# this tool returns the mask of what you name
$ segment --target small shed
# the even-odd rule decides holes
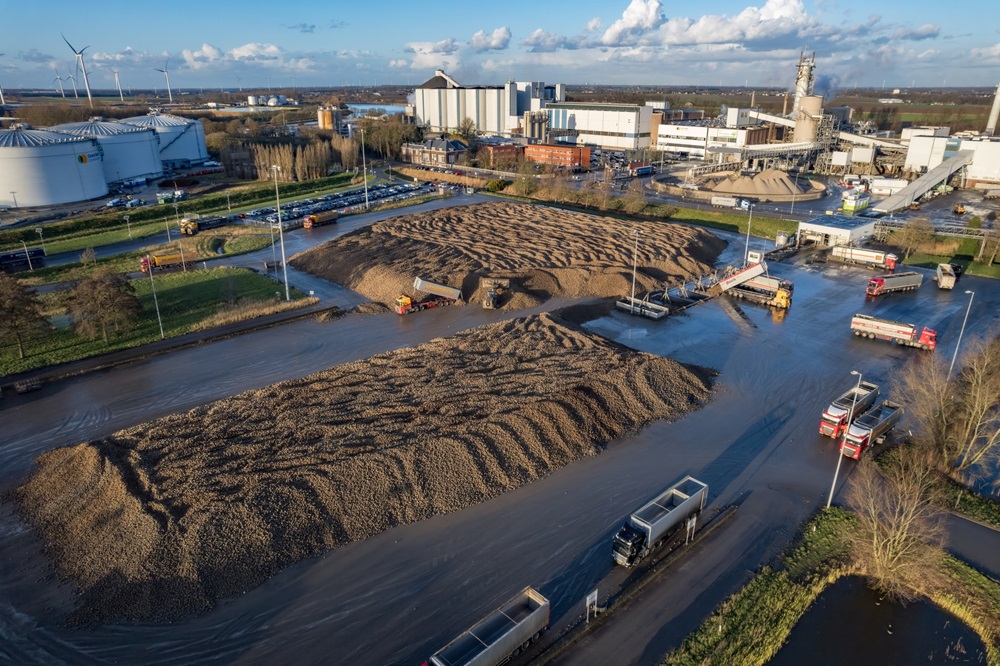
[[[825,215],[813,218],[807,221],[800,222],[798,227],[799,239],[803,241],[812,240],[821,245],[827,246],[842,245],[857,245],[874,235],[876,222],[874,218],[858,216]]]

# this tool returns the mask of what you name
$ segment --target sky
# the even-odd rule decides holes
[[[1000,80],[1000,6],[993,0],[706,0],[699,2],[668,0],[506,0],[502,3],[395,0],[321,2],[300,0],[223,2],[49,1],[43,3],[0,0],[4,28],[0,42],[0,87],[11,88],[57,88],[56,78],[74,74],[76,57],[61,35],[83,53],[93,89],[112,89],[117,68],[124,88],[162,88],[167,68],[172,88],[243,88],[402,84],[414,86],[432,77],[441,67],[461,83],[498,85],[510,80],[573,84],[704,85],[792,87],[800,51],[816,52],[818,88],[879,87],[995,86]]]

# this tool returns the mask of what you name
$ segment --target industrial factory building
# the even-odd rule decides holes
[[[4,183],[0,197],[0,205],[10,207],[27,207],[51,205],[93,199],[104,196],[108,193],[102,159],[102,151],[97,141],[92,138],[44,130],[35,130],[23,125],[17,125],[10,129],[0,129],[0,182]]]
[[[662,124],[657,127],[657,134],[655,138],[655,148],[660,151],[685,155],[690,157],[703,158],[713,149],[724,148],[742,148],[747,145],[762,144],[768,142],[769,130],[763,127],[741,128],[695,125]]]
[[[204,128],[201,122],[170,115],[163,115],[154,112],[148,115],[126,118],[121,122],[140,127],[151,128],[156,131],[159,137],[159,158],[165,168],[181,168],[208,161],[208,155],[205,141]]]
[[[69,123],[51,127],[50,130],[94,139],[100,147],[105,178],[108,185],[162,177],[163,169],[159,154],[159,136],[154,129],[124,123],[108,121],[102,118],[93,118],[88,122]]]
[[[436,75],[414,90],[414,112],[416,124],[432,132],[453,132],[458,130],[463,120],[470,118],[479,134],[509,136],[520,124],[521,118],[525,113],[541,111],[550,102],[562,101],[565,97],[564,85],[546,86],[541,82],[508,82],[502,86],[463,86],[442,70],[436,70]]]
[[[581,103],[560,102],[546,105],[549,136],[559,142],[597,146],[613,150],[636,150],[650,147],[653,107],[625,104]]]

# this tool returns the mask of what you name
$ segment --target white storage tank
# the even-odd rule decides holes
[[[109,193],[103,170],[101,149],[94,139],[45,130],[35,130],[25,125],[16,125],[10,129],[0,129],[0,205],[21,207],[42,206],[94,199]]]
[[[172,115],[153,113],[148,115],[126,118],[121,122],[137,126],[152,128],[159,134],[159,154],[161,162],[168,164],[200,164],[208,159],[203,126],[201,122]]]
[[[51,130],[96,139],[103,152],[103,163],[105,178],[108,184],[147,178],[157,178],[163,175],[163,169],[159,154],[159,136],[155,129],[111,121],[96,117],[87,122],[69,123],[48,128]]]

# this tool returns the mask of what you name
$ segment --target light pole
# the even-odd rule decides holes
[[[35,229],[36,233],[38,233],[40,237],[43,251],[44,254],[47,254],[45,246],[44,238],[43,233],[43,228],[39,227]]]
[[[180,205],[175,202],[173,206],[175,210],[175,220],[180,227],[179,220],[179,214],[178,210]],[[171,239],[169,227],[169,221],[166,219],[165,224],[167,232],[167,243],[171,242]]]
[[[226,190],[227,204],[227,209],[229,214],[231,214],[231,209],[230,194],[229,190]]]
[[[160,312],[158,306],[158,302],[155,290],[155,284],[153,276],[153,269],[150,255],[147,254],[147,264],[151,280],[151,289],[154,300],[154,304],[161,334],[161,339],[165,338]]]
[[[853,397],[851,410],[848,415],[843,437],[842,438],[837,453],[838,460],[826,507],[830,507],[835,490],[837,480],[839,475],[839,471],[843,457],[843,453],[842,448],[847,436],[853,418],[856,405],[857,397],[862,377],[862,373],[852,370],[850,374],[858,376],[856,388]]]
[[[281,167],[277,165],[272,165],[272,169],[274,176],[276,199],[277,218],[282,260],[282,265],[285,287],[286,301],[290,301],[290,293],[287,272],[285,249],[283,241],[283,230],[282,226],[280,198],[278,184],[278,173]]]
[[[24,252],[28,263],[29,271],[33,271],[33,269],[29,253],[25,241],[22,240],[22,245],[24,248]]]
[[[749,265],[749,248],[750,232],[752,221],[753,209],[754,207],[752,203],[748,203],[749,209],[749,215],[745,251],[745,261],[744,265]]]
[[[967,308],[956,346],[953,355],[946,380],[950,380],[959,350],[967,321],[971,308],[974,297],[974,291],[966,290],[965,293],[970,295],[970,299]]]
[[[12,194],[13,203],[13,207],[16,208],[18,207],[16,199],[16,191],[10,191],[11,196]]]
[[[131,232],[130,225],[129,220],[130,222],[130,215],[125,214],[124,217],[125,222],[126,222],[128,234],[129,238],[132,239],[133,238]]]
[[[637,254],[638,240],[641,233],[640,229],[633,229],[634,240],[633,263],[632,280],[631,303],[631,314],[634,315],[635,301],[635,287],[636,281],[637,259]]]
[[[363,178],[365,194],[365,209],[368,210],[369,206],[369,199],[367,181],[366,153],[365,148],[365,140],[364,138],[365,132],[363,127],[358,130],[361,136],[362,148],[363,174]]]
[[[795,175],[794,185],[791,204],[790,209],[790,215],[794,214],[794,208],[795,198],[798,191],[797,179],[798,173],[797,171]]]

